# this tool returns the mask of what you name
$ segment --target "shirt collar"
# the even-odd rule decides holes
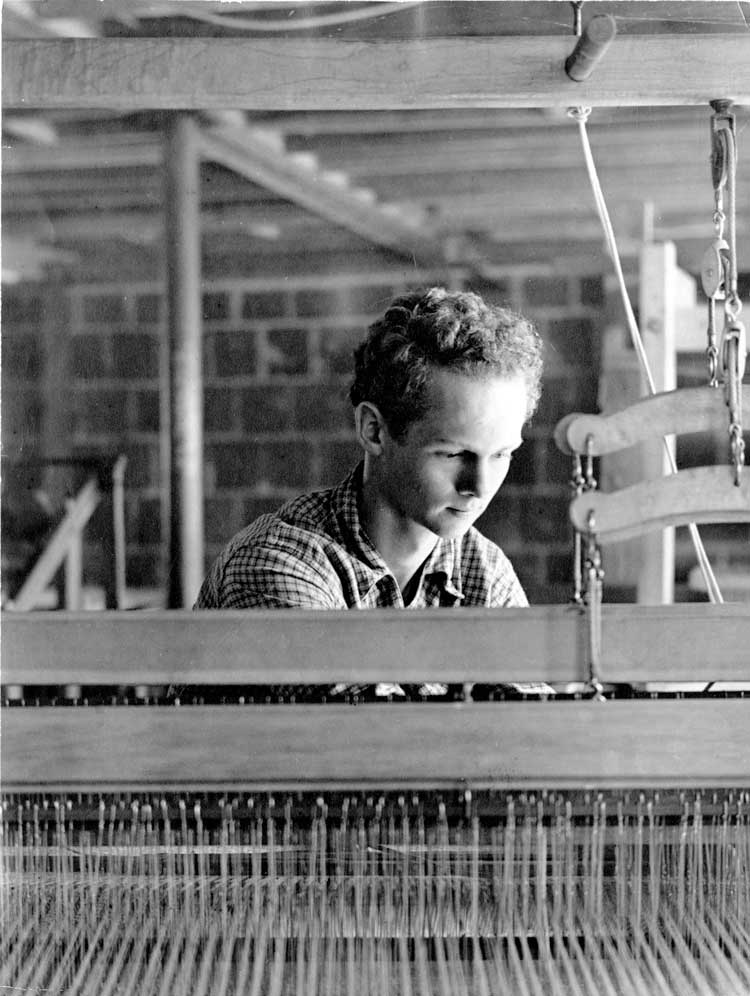
[[[347,477],[334,489],[333,502],[335,513],[348,542],[369,570],[357,571],[357,581],[360,597],[365,597],[382,577],[391,573],[387,565],[373,544],[362,525],[359,512],[361,500],[364,464],[362,460]],[[461,599],[465,598],[461,590],[460,559],[458,552],[459,540],[439,540],[426,563],[422,578],[442,576],[442,585],[449,594]]]
[[[332,496],[334,512],[345,541],[345,545],[357,555],[356,581],[360,597],[364,599],[381,578],[390,573],[386,564],[369,538],[362,525],[359,512],[361,497],[364,464],[362,460],[345,479],[335,488]]]
[[[460,599],[465,598],[461,589],[460,560],[458,549],[461,540],[455,539],[449,540],[439,540],[425,566],[423,577],[442,575],[444,589],[450,594]]]

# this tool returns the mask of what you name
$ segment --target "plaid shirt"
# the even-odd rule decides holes
[[[404,607],[403,596],[395,578],[361,526],[358,509],[362,483],[362,463],[337,487],[292,499],[274,513],[261,516],[234,537],[214,563],[199,592],[194,608],[294,608],[327,609]],[[459,539],[439,540],[425,565],[417,592],[409,608],[468,606],[527,606],[527,598],[511,565],[500,549],[472,527]]]

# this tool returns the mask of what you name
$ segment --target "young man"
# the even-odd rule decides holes
[[[438,287],[396,299],[355,352],[355,373],[350,395],[363,460],[339,486],[291,500],[274,513],[261,516],[233,538],[214,563],[200,590],[195,608],[301,608],[320,609],[455,606],[524,606],[528,602],[511,564],[499,548],[473,527],[507,475],[513,451],[522,443],[522,428],[535,409],[541,391],[541,339],[527,320],[503,308],[490,306],[474,293],[452,293]]]

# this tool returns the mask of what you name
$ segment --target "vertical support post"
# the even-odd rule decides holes
[[[641,250],[638,278],[639,294],[640,330],[656,391],[673,390],[676,386],[676,330],[679,317],[678,306],[685,307],[688,277],[676,265],[675,244],[646,243]],[[667,529],[661,535],[651,534],[627,541],[607,543],[604,550],[605,581],[608,587],[634,594],[637,601],[644,604],[668,604],[674,600],[674,578],[675,544],[674,529]],[[625,325],[614,319],[603,332],[600,389],[600,407],[605,414],[623,409],[648,393],[648,386],[642,374]],[[602,458],[599,477],[603,491],[617,490],[644,479],[660,476],[670,470],[663,440],[654,440]],[[613,296],[609,303],[612,311],[620,309],[619,299]]]
[[[645,244],[641,252],[639,305],[641,334],[657,393],[676,389],[676,334],[678,294],[678,273],[675,244],[669,242],[661,244]],[[642,557],[638,580],[638,602],[645,604],[669,604],[674,601],[675,529],[669,527],[656,536],[646,537],[642,547]],[[643,478],[657,478],[671,472],[663,441],[656,440],[643,446]],[[675,439],[673,435],[667,441],[674,457]],[[642,378],[642,394],[647,394],[647,385]]]
[[[167,120],[165,156],[165,208],[167,308],[169,354],[170,488],[168,579],[168,606],[172,608],[189,607],[196,597],[204,573],[203,540],[203,475],[201,297],[200,190],[199,157],[194,123],[189,115],[177,112]]]
[[[79,611],[82,607],[83,540],[82,535],[82,528],[75,522],[74,527],[69,540],[64,562],[64,599],[65,609],[69,611]],[[72,502],[68,501],[66,511],[71,512]]]
[[[42,291],[41,337],[44,357],[41,378],[41,398],[43,403],[40,448],[42,459],[50,460],[71,456],[71,374],[69,360],[71,331],[73,323],[70,298],[65,283],[56,276]],[[70,466],[51,463],[44,466],[40,484],[55,506],[62,506],[64,498],[77,484]]]
[[[41,427],[40,451],[43,461],[70,456],[72,433],[70,350],[70,339],[74,324],[71,299],[66,285],[56,273],[42,291],[41,335],[43,354],[41,381],[42,418]],[[54,508],[62,506],[65,497],[77,484],[71,467],[52,462],[43,466],[40,484]],[[64,574],[57,574],[53,582],[58,594],[60,604],[64,604],[66,596],[66,579]]]
[[[112,523],[114,554],[113,559],[113,577],[115,597],[115,607],[121,610],[126,608],[126,550],[124,476],[128,458],[124,455],[119,455],[112,470]]]

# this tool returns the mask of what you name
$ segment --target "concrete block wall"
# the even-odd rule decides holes
[[[550,440],[555,423],[571,410],[596,410],[598,368],[597,331],[603,303],[602,282],[597,274],[561,273],[537,264],[500,269],[489,280],[477,281],[458,270],[439,274],[383,267],[358,272],[300,276],[205,279],[203,290],[205,418],[205,519],[207,564],[237,528],[303,490],[335,484],[358,458],[347,394],[352,352],[367,326],[398,292],[435,283],[470,287],[492,300],[512,305],[535,321],[548,347],[542,403],[501,491],[479,526],[511,555],[532,602],[561,602],[570,596],[572,538],[567,516],[570,468]],[[70,414],[69,453],[127,453],[126,482],[127,582],[134,587],[164,584],[163,486],[165,471],[160,431],[164,398],[160,385],[164,368],[165,299],[160,284],[131,278],[128,282],[74,283],[67,288],[68,308],[68,370]],[[4,294],[3,386],[5,451],[41,452],[45,405],[39,386],[45,358],[35,331],[35,287],[17,287]],[[86,558],[88,580],[95,584],[105,570],[93,523]]]

